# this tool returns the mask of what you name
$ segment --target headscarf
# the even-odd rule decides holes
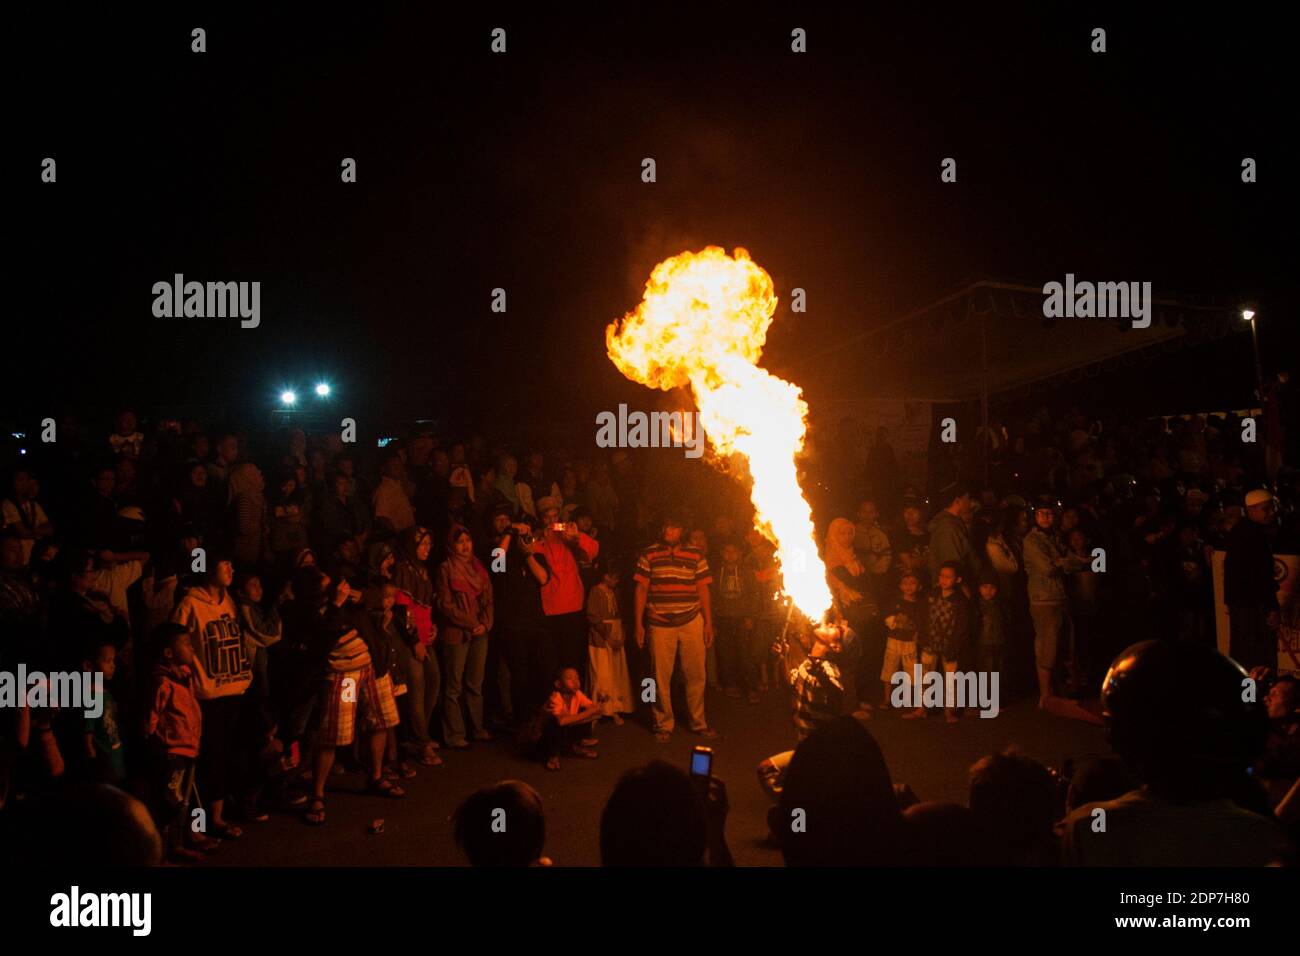
[[[389,556],[394,555],[394,548],[388,542],[382,541],[370,543],[367,554],[367,572],[372,576],[382,576],[382,565]]]
[[[430,533],[427,528],[419,525],[413,525],[399,533],[397,547],[399,556],[414,563],[419,563],[418,552],[418,546],[422,539],[431,537]]]
[[[488,583],[487,571],[472,551],[467,558],[463,558],[455,552],[454,545],[456,541],[462,534],[469,535],[469,531],[464,525],[454,524],[448,533],[447,542],[448,557],[447,562],[450,572],[450,584],[453,589],[465,593],[472,599],[477,599]]]
[[[846,518],[835,518],[831,523],[826,534],[824,554],[827,570],[831,571],[840,566],[845,567],[852,576],[856,577],[864,572],[865,568],[858,559],[852,547],[853,536],[856,535],[856,525]],[[847,543],[840,539],[847,536]],[[844,535],[847,528],[848,535]]]

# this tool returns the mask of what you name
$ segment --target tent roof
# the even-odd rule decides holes
[[[1042,312],[1044,295],[1041,287],[984,278],[882,326],[856,334],[824,351],[853,366],[853,378],[863,398],[963,401],[979,398],[985,363],[989,395],[1012,391],[1062,376],[1088,377],[1157,353],[1228,334],[1242,326],[1234,309],[1185,299],[1155,299],[1151,325],[1144,329],[1133,328],[1129,320],[1076,318],[1046,319]]]

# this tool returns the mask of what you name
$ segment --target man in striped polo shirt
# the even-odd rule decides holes
[[[640,552],[635,575],[635,636],[639,648],[644,648],[648,629],[655,691],[652,707],[657,741],[667,743],[675,726],[671,700],[671,680],[679,650],[686,689],[691,729],[700,736],[711,738],[718,735],[707,725],[704,705],[706,648],[713,643],[713,627],[709,589],[711,577],[705,554],[682,543],[683,522],[672,515],[664,519],[660,541]]]

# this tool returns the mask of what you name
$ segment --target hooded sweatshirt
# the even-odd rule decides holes
[[[202,700],[243,694],[252,683],[252,661],[246,650],[235,604],[229,593],[223,590],[218,598],[213,597],[206,588],[190,588],[173,613],[172,621],[188,628],[196,653],[193,667],[195,696]]]
[[[153,676],[153,687],[145,729],[146,737],[157,738],[171,755],[194,758],[198,756],[202,724],[202,713],[193,691],[193,677],[191,668],[178,663],[164,663],[155,668]]]

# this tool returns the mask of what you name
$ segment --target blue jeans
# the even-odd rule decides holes
[[[455,747],[464,744],[466,739],[464,713],[468,711],[470,731],[476,733],[484,730],[482,689],[487,656],[488,636],[484,634],[470,639],[469,643],[449,644],[441,644],[443,688],[442,723],[445,745]]]

